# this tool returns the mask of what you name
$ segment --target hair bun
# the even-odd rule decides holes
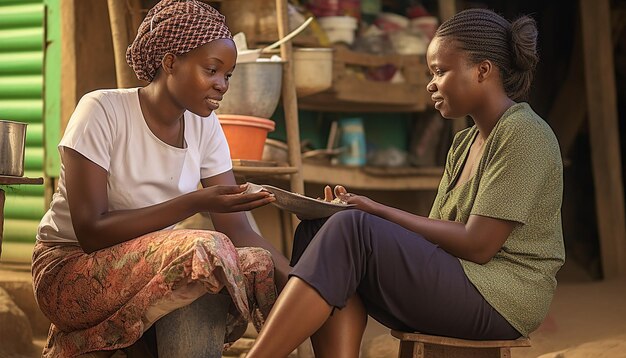
[[[532,71],[538,62],[537,45],[538,30],[535,20],[528,16],[522,16],[511,23],[511,43],[513,55],[512,57],[513,63],[520,71]]]

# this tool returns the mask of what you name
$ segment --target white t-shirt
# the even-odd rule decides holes
[[[200,117],[188,111],[184,113],[184,130],[185,148],[177,148],[164,143],[154,135],[147,125],[141,111],[137,88],[127,89],[98,90],[87,94],[79,101],[58,148],[61,153],[65,147],[72,148],[107,171],[107,190],[109,211],[142,208],[160,203],[197,189],[201,178],[208,178],[232,169],[228,145],[216,115],[212,114],[208,117]],[[77,239],[72,225],[65,183],[65,169],[62,163],[57,192],[53,196],[51,206],[40,222],[37,238],[40,242],[77,243]]]

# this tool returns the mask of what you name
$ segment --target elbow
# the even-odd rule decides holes
[[[491,260],[492,257],[480,256],[478,256],[474,259],[470,261],[472,261],[478,264],[483,265],[487,263]]]
[[[92,245],[85,244],[79,241],[80,246],[84,253],[89,254],[93,253],[93,252],[97,251],[97,249],[93,247],[90,246]]]
[[[482,265],[486,264],[492,260],[496,253],[484,250],[478,250],[468,257],[466,259],[472,262]]]
[[[83,238],[80,237],[82,236],[77,235],[78,242],[81,248],[86,254],[90,254],[98,250],[99,250],[92,242],[92,240]]]
[[[93,244],[96,240],[93,234],[94,231],[89,228],[85,227],[79,228],[75,227],[74,229],[77,240],[81,248],[85,253],[90,254],[100,249],[100,248]]]

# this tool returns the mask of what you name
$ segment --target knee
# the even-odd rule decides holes
[[[274,269],[274,264],[273,259],[271,254],[268,250],[261,248],[255,248],[253,255],[254,255],[254,261],[259,270],[263,272],[268,272]]]
[[[364,211],[351,209],[349,210],[344,210],[336,213],[328,218],[328,222],[344,222],[352,223],[360,221],[365,213]]]
[[[335,214],[329,218],[324,227],[325,236],[330,236],[329,240],[348,241],[362,241],[364,235],[370,230],[368,217],[372,215],[359,210],[345,210]]]
[[[234,245],[228,237],[224,234],[219,232],[203,230],[189,230],[189,235],[192,236],[192,241],[195,246],[204,246],[208,245],[230,250],[234,251],[235,249]]]
[[[342,232],[347,231],[352,232],[356,231],[360,232],[369,227],[369,222],[368,217],[372,215],[360,210],[345,210],[335,214],[330,217],[326,223],[326,226],[334,232]]]
[[[274,268],[274,264],[272,256],[270,252],[262,248],[252,247],[237,250],[238,252],[240,265],[244,272],[253,271],[257,273],[268,273],[273,272]]]

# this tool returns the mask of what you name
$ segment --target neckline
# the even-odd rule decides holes
[[[138,117],[141,118],[142,128],[145,131],[158,143],[163,146],[169,149],[182,152],[186,152],[188,147],[186,140],[187,136],[186,113],[187,111],[183,112],[182,116],[183,120],[183,146],[182,148],[175,146],[173,146],[163,141],[157,136],[153,132],[148,125],[142,110],[139,98],[139,88],[135,88],[135,93],[134,97],[135,101],[135,109],[138,113]]]
[[[474,174],[470,176],[467,181],[457,186],[456,183],[460,178],[463,169],[467,161],[472,144],[474,143],[478,134],[478,129],[475,124],[468,130],[470,131],[469,136],[471,136],[470,145],[466,146],[462,155],[462,164],[456,168],[452,178],[449,183],[446,193],[448,194],[457,189],[465,186],[474,180],[478,172],[479,167]],[[522,107],[528,106],[527,102],[518,102],[509,107],[498,120],[483,144],[483,151],[478,160],[478,166],[485,156],[485,148],[491,140],[495,132],[504,118],[508,117],[511,113]]]
[[[456,190],[465,186],[470,182],[473,181],[478,171],[478,170],[472,175],[463,183],[457,186],[456,184],[460,178],[460,177],[468,159],[470,150],[472,145],[475,141],[478,134],[478,130],[475,125],[470,128],[471,134],[470,144],[465,148],[462,154],[462,162],[454,168],[453,167],[454,171],[452,179],[449,183],[447,192],[448,194]],[[490,134],[483,144],[483,149],[485,145],[486,147],[488,141],[491,136],[491,132]],[[479,165],[484,153],[484,149],[478,160]]]

